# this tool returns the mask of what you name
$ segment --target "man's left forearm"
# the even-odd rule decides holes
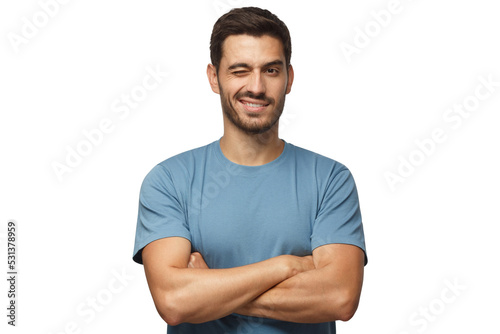
[[[243,315],[270,318],[278,320],[302,323],[316,323],[340,320],[346,321],[352,318],[358,306],[363,279],[364,255],[357,247],[350,246],[347,250],[350,256],[342,256],[327,264],[318,268],[298,274],[280,283],[241,308],[235,312]],[[340,246],[344,252],[346,247]]]

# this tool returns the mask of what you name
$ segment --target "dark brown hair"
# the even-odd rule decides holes
[[[257,37],[268,35],[280,39],[283,45],[286,62],[286,66],[290,65],[291,53],[291,40],[288,28],[276,15],[267,10],[255,7],[246,7],[233,9],[219,18],[213,28],[210,43],[210,53],[211,61],[218,72],[222,55],[223,44],[226,38],[232,35],[238,35],[245,34]]]

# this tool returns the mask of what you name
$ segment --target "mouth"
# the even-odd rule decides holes
[[[262,101],[253,101],[243,100],[239,100],[239,102],[243,107],[246,111],[251,112],[260,112],[264,111],[269,104]]]

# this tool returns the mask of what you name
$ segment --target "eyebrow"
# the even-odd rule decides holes
[[[249,64],[245,63],[236,63],[228,67],[228,70],[232,70],[238,68],[251,68],[251,66]],[[272,61],[265,64],[264,65],[263,67],[268,67],[272,66],[277,65],[283,66],[284,65],[283,61],[279,60],[274,60],[276,61]]]

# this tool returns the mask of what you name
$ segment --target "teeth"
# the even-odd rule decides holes
[[[251,107],[262,107],[265,105],[261,104],[245,103],[244,104]]]

